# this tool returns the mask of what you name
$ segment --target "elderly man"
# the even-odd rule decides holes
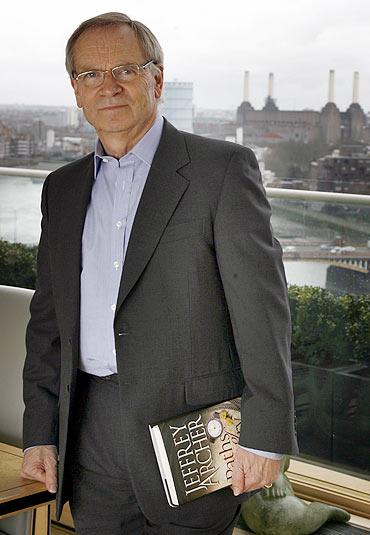
[[[270,484],[278,476],[281,453],[297,453],[290,362],[290,325],[286,285],[279,244],[271,234],[270,214],[255,156],[249,148],[181,133],[157,113],[163,84],[163,54],[157,39],[145,25],[119,13],[107,13],[83,22],[70,37],[66,51],[66,65],[79,107],[98,134],[95,152],[54,172],[45,179],[42,196],[42,230],[38,255],[38,285],[31,304],[31,318],[26,333],[27,355],[24,370],[24,452],[23,476],[44,481],[49,492],[57,492],[57,517],[68,499],[78,533],[91,535],[146,534],[231,534],[242,503],[250,493]],[[173,509],[167,503],[148,429],[148,424],[242,395],[242,422],[240,440],[233,468],[232,489],[228,487]]]

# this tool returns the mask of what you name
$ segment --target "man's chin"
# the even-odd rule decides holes
[[[132,129],[133,125],[128,124],[125,120],[115,119],[102,123],[98,124],[94,124],[90,123],[95,129],[98,134],[103,133],[113,133],[126,132]]]
[[[126,132],[126,133],[132,129],[128,126],[127,126],[122,122],[121,124],[113,125],[114,124],[107,125],[104,127],[100,128],[96,128],[96,132],[100,135],[101,134],[119,134],[121,131],[122,133]]]

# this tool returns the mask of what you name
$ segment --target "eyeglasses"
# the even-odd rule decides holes
[[[111,69],[103,70],[94,70],[83,72],[75,76],[74,79],[86,87],[93,88],[100,86],[104,81],[106,73],[110,72],[115,80],[121,83],[130,82],[135,79],[142,69],[144,70],[152,64],[157,64],[153,59],[142,65],[133,64],[117,66]]]

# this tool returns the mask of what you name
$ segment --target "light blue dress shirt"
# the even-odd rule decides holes
[[[138,143],[125,155],[118,160],[114,157],[105,154],[101,141],[97,141],[95,153],[95,174],[90,203],[87,210],[82,239],[81,305],[80,310],[80,369],[88,373],[101,376],[117,373],[116,354],[113,323],[122,271],[133,222],[152,162],[160,140],[163,126],[163,117],[158,115],[153,125]]]

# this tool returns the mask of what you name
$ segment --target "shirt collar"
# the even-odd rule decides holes
[[[152,126],[129,152],[120,159],[121,160],[131,154],[133,154],[138,158],[149,166],[150,166],[153,160],[154,156],[159,144],[163,128],[164,121],[162,115],[158,114]],[[96,179],[101,163],[107,155],[106,154],[103,146],[99,138],[96,141],[94,155],[94,178]]]

